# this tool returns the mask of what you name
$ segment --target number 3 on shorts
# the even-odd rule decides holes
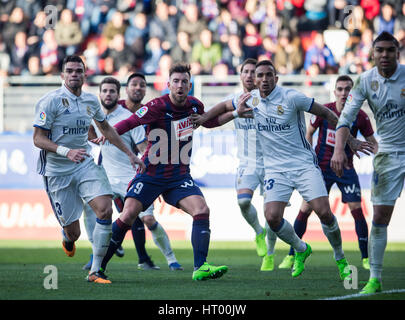
[[[266,190],[271,190],[273,187],[275,180],[273,179],[267,179],[269,180],[264,180],[264,183]]]

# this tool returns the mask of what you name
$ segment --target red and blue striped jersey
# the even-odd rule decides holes
[[[135,112],[131,117],[116,124],[117,133],[121,134],[139,125],[145,125],[148,144],[146,149],[142,158],[146,166],[145,175],[152,178],[176,179],[190,172],[189,166],[192,152],[192,147],[193,125],[190,118],[191,114],[196,113],[200,114],[204,113],[204,105],[196,97],[188,96],[185,105],[181,106],[175,105],[170,99],[168,94],[167,94],[150,101]],[[212,119],[204,124],[205,127],[211,127],[219,125],[217,119]]]
[[[311,125],[315,128],[319,128],[317,144],[315,149],[318,159],[318,164],[321,169],[324,170],[330,167],[330,161],[333,155],[335,143],[335,129],[323,118],[315,115],[311,117]],[[374,132],[370,120],[366,113],[361,109],[351,128],[351,133],[355,138],[359,131],[365,138],[374,134]],[[348,160],[348,165],[353,168],[353,153],[347,144],[345,150]],[[338,116],[341,116],[336,107],[336,102],[335,102],[324,105]]]

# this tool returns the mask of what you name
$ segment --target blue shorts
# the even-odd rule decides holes
[[[333,171],[330,167],[327,169],[322,171],[327,191],[329,192],[333,184],[336,183],[342,194],[342,203],[355,202],[361,202],[361,190],[358,176],[354,168],[349,169],[345,169],[342,178],[337,177]]]
[[[169,180],[160,178],[156,179],[150,177],[143,174],[138,174],[130,183],[126,196],[134,198],[141,202],[144,208],[149,208],[153,203],[156,198],[161,194],[165,202],[173,206],[178,207],[178,202],[187,197],[193,195],[198,195],[203,196],[203,195],[200,189],[195,183],[190,174],[187,174],[176,180]]]

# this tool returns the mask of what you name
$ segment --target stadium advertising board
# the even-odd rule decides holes
[[[0,239],[60,239],[60,228],[54,216],[47,196],[43,188],[41,177],[36,172],[36,158],[38,150],[32,145],[32,135],[0,135]],[[200,131],[194,133],[193,153],[191,171],[196,181],[201,187],[211,211],[211,240],[252,240],[254,236],[253,231],[243,219],[237,204],[234,184],[237,165],[235,137],[233,131]],[[167,204],[160,198],[155,201],[155,214],[157,219],[165,228],[171,239],[190,239],[192,220],[189,215]],[[343,240],[356,241],[353,219],[347,206],[341,202],[339,189],[333,188],[330,195],[331,207],[337,218],[342,232]],[[372,213],[369,190],[372,170],[372,157],[363,157],[359,160],[355,158],[355,166],[359,173],[362,190],[362,206],[370,228]],[[405,208],[405,195],[398,199],[388,235],[390,241],[405,241],[405,235],[399,228],[405,224],[405,216],[400,214]],[[316,215],[312,214],[308,221],[308,230],[304,237],[309,240],[326,240]],[[291,206],[286,209],[285,218],[293,223],[302,200],[298,193],[294,192],[291,201]],[[263,204],[261,196],[256,192],[252,200],[260,214]],[[85,229],[82,225],[82,239],[86,239]],[[264,215],[259,214],[260,221],[264,224]],[[147,229],[147,238],[151,238]],[[113,218],[118,217],[116,211]]]

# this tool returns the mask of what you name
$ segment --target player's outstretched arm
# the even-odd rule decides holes
[[[85,149],[71,149],[65,146],[59,146],[48,138],[48,131],[38,127],[34,127],[33,141],[35,146],[41,149],[59,154],[59,155],[67,157],[71,161],[78,163],[82,161],[89,156]]]
[[[314,101],[312,106],[309,112],[315,115],[327,120],[330,125],[335,128],[338,122],[338,116],[332,111],[328,108]]]
[[[348,127],[341,127],[336,131],[335,138],[335,143],[334,152],[330,163],[332,169],[339,178],[343,175],[343,169],[345,168],[349,169],[347,156],[344,149],[348,138],[350,135],[350,131]]]
[[[373,152],[374,148],[373,144],[367,141],[363,141],[359,140],[352,136],[349,131],[349,133],[345,141],[349,146],[355,155],[359,158],[361,157],[358,152],[362,152],[369,156]],[[310,111],[309,112],[327,120],[332,127],[336,128],[339,119],[335,113],[328,108],[318,103],[314,102]]]
[[[191,115],[191,119],[195,127],[202,125],[206,122],[219,116],[220,115],[225,113],[225,112],[233,110],[232,104],[232,100],[227,100],[219,103],[212,107],[209,111],[205,112],[202,114],[195,113]]]
[[[95,121],[96,125],[97,125],[101,132],[105,137],[107,139],[119,149],[128,155],[129,158],[132,165],[136,170],[137,166],[138,164],[139,166],[140,172],[144,172],[146,167],[144,163],[130,150],[127,147],[120,137],[115,129],[109,125],[109,123],[105,120],[101,122]]]

